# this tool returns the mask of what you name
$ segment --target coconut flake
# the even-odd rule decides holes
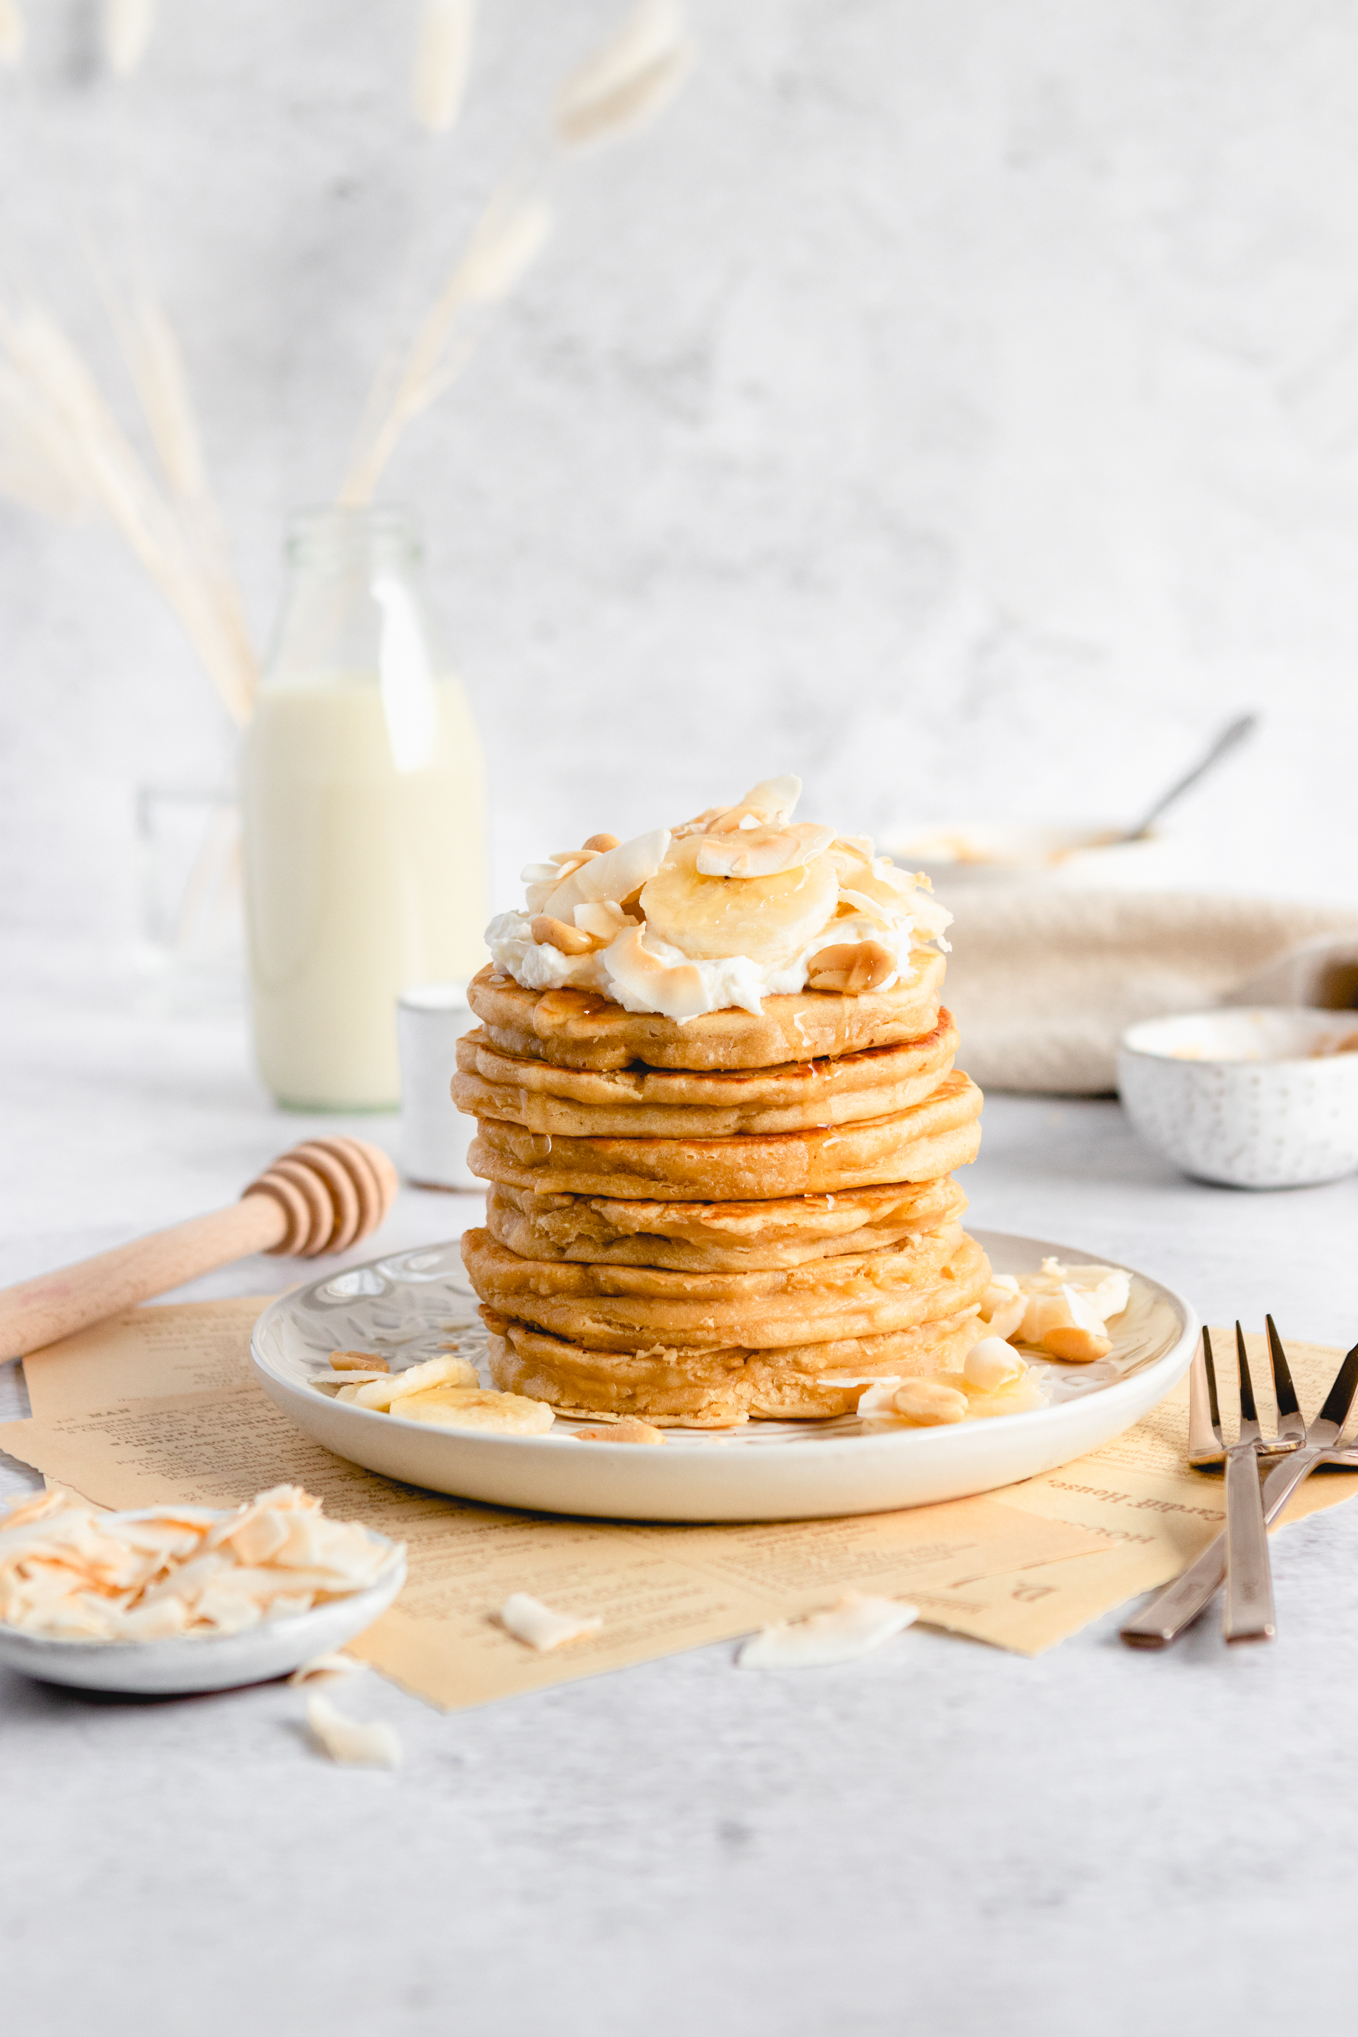
[[[643,927],[633,924],[616,938],[602,957],[612,990],[628,1008],[653,1011],[680,1022],[700,1015],[713,1008],[709,988],[699,967],[687,958],[672,962],[657,955],[645,944]]]
[[[847,1590],[833,1606],[798,1620],[770,1623],[743,1644],[736,1659],[739,1667],[753,1669],[813,1667],[856,1659],[902,1631],[919,1617],[919,1608],[908,1603]]]
[[[588,902],[621,904],[659,870],[671,842],[670,830],[661,828],[625,842],[612,850],[591,857],[554,888],[541,909],[548,915],[572,924],[575,905]]]
[[[287,1679],[289,1684],[298,1685],[315,1679],[342,1677],[366,1671],[370,1664],[342,1650],[323,1653],[300,1665]]]
[[[325,1696],[316,1693],[307,1700],[306,1719],[311,1735],[322,1752],[339,1764],[394,1768],[401,1765],[403,1754],[400,1739],[393,1727],[381,1721],[359,1722],[341,1713]]]
[[[902,1382],[899,1377],[885,1377],[875,1380],[860,1396],[856,1410],[859,1416],[865,1418],[895,1417],[897,1413],[895,1406],[895,1394]]]
[[[754,815],[746,815],[734,829],[701,836],[694,866],[700,875],[734,878],[766,877],[801,867],[826,851],[834,838],[832,829],[814,824],[762,825]]]
[[[551,1609],[530,1594],[515,1593],[503,1604],[498,1616],[501,1623],[512,1636],[540,1652],[546,1652],[568,1642],[597,1633],[602,1627],[602,1617],[579,1618]]]
[[[979,1339],[968,1354],[963,1367],[963,1376],[967,1386],[990,1394],[1019,1381],[1028,1369],[1024,1360],[998,1334]]]

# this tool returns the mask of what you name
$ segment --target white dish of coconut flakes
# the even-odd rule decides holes
[[[278,1678],[337,1650],[366,1629],[394,1601],[406,1577],[405,1548],[359,1524],[326,1521],[310,1497],[285,1487],[235,1511],[182,1506],[118,1512],[92,1508],[72,1494],[53,1492],[19,1504],[0,1520],[0,1592],[7,1610],[0,1622],[0,1663],[40,1680],[81,1688],[154,1696],[225,1689]],[[262,1509],[286,1493],[284,1522],[305,1510],[295,1502],[306,1500],[327,1541],[319,1565],[276,1567],[259,1545],[218,1567],[217,1582],[204,1582],[203,1569],[215,1560],[206,1545],[228,1525]],[[58,1596],[24,1565],[29,1558],[50,1582],[53,1571],[70,1570],[70,1583]],[[111,1580],[109,1559],[126,1561],[127,1577]],[[141,1639],[137,1633],[174,1625],[184,1630]],[[175,1529],[189,1546],[172,1547]]]

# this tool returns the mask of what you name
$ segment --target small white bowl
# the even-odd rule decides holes
[[[923,870],[944,897],[961,889],[1022,884],[1087,889],[1143,889],[1165,882],[1173,859],[1164,838],[1152,835],[1132,841],[1118,840],[1119,828],[1090,822],[1065,824],[984,822],[919,829],[884,840],[885,849],[902,868]]]
[[[370,1539],[389,1548],[392,1559],[371,1586],[296,1614],[264,1622],[235,1634],[175,1637],[151,1641],[96,1642],[35,1636],[0,1623],[0,1663],[44,1682],[148,1697],[232,1689],[285,1676],[317,1656],[336,1650],[367,1629],[394,1600],[406,1578],[406,1558],[389,1539],[369,1530]]]
[[[1228,1009],[1147,1020],[1126,1030],[1118,1056],[1118,1092],[1140,1136],[1195,1178],[1233,1186],[1266,1189],[1311,1185],[1334,1180],[1358,1170],[1358,1051],[1335,1051],[1350,1040],[1358,1042],[1358,1014],[1285,1007]]]

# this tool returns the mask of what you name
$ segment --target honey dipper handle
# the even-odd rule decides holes
[[[276,1247],[287,1234],[290,1219],[281,1204],[269,1194],[251,1193],[235,1204],[173,1226],[91,1258],[0,1292],[0,1362],[21,1356],[242,1257]]]

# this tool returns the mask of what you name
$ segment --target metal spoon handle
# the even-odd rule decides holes
[[[1191,769],[1160,796],[1135,826],[1127,830],[1121,839],[1131,841],[1146,834],[1163,813],[1230,752],[1254,731],[1259,717],[1253,712],[1237,718],[1219,733]]]

